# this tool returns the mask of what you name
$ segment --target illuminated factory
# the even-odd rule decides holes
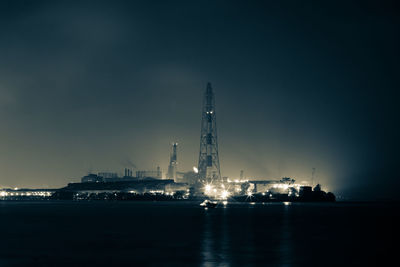
[[[335,201],[333,193],[324,193],[319,185],[313,187],[303,184],[299,184],[293,179],[286,177],[275,180],[250,180],[245,178],[241,169],[240,178],[232,180],[227,177],[222,177],[220,168],[217,131],[215,101],[214,93],[211,84],[208,83],[204,94],[202,112],[199,155],[197,167],[193,167],[193,171],[182,172],[178,170],[178,143],[172,143],[166,180],[163,176],[161,168],[157,166],[156,170],[136,170],[135,175],[132,169],[126,168],[121,176],[114,172],[105,172],[91,173],[81,178],[81,183],[70,183],[66,187],[56,190],[27,190],[23,191],[10,189],[0,191],[0,199],[13,197],[38,196],[46,197],[53,195],[61,199],[138,199],[143,200],[142,195],[151,196],[143,199],[157,200],[210,198],[217,200],[248,201],[252,202],[275,201]],[[316,169],[313,169],[313,176]]]
[[[275,199],[280,200],[295,200],[299,199],[306,200],[335,200],[332,193],[325,194],[318,184],[313,190],[311,186],[296,184],[294,179],[286,177],[279,180],[255,181],[244,180],[242,169],[240,179],[232,181],[227,178],[221,176],[218,148],[217,127],[216,120],[215,99],[212,87],[208,82],[206,91],[204,95],[203,101],[200,142],[200,150],[199,154],[197,180],[194,186],[198,188],[197,192],[211,198],[223,200],[230,198],[240,201],[254,201],[252,200],[270,201]],[[313,176],[315,170],[313,168]]]

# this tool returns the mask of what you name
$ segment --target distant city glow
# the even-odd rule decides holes
[[[149,193],[154,194],[164,194],[164,190],[150,190]]]
[[[29,191],[25,191],[19,192],[21,191],[13,192],[1,191],[0,193],[0,197],[18,196],[31,196],[42,197],[46,197],[51,196],[52,192],[46,191],[35,191],[31,192]]]

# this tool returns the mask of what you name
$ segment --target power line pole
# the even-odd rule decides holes
[[[208,83],[204,96],[203,101],[202,117],[201,128],[200,147],[198,167],[200,181],[211,183],[214,182],[221,182],[221,177],[219,159],[218,151],[217,128],[216,122],[215,101],[214,95],[211,84],[212,83]]]

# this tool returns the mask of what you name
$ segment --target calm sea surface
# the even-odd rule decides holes
[[[317,203],[285,205],[281,203],[252,205],[247,203],[222,205],[214,209],[205,210],[196,202],[4,202],[0,203],[0,266],[198,266],[363,266],[374,264],[384,266],[397,257],[399,218],[399,205],[379,203]]]

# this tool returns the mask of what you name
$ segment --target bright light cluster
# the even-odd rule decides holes
[[[228,182],[241,183],[245,183],[249,181],[250,180],[245,179],[247,180],[242,180],[236,179],[232,181],[228,179]]]
[[[283,184],[279,183],[281,184],[276,184],[271,187],[275,188],[284,189],[285,190],[289,188],[289,185],[287,184]]]
[[[227,190],[224,190],[222,191],[220,197],[221,195],[221,199],[227,199],[228,198],[230,194]]]
[[[279,184],[275,184],[271,187],[274,188],[282,189],[286,190],[290,188],[295,188],[298,192],[301,186],[300,184],[290,184],[292,185],[280,183]]]
[[[165,193],[164,190],[150,190],[149,193],[152,194],[164,194]]]
[[[206,194],[210,194],[208,193],[212,192],[213,188],[210,184],[206,184],[205,186],[205,190]]]
[[[21,191],[13,192],[1,191],[0,193],[0,197],[17,196],[38,196],[42,197],[51,196],[52,193],[48,191],[43,191],[25,192],[19,192]]]
[[[226,189],[224,184],[222,184],[219,186],[214,186],[210,184],[206,184],[204,187],[204,194],[208,196],[217,199],[226,200],[232,194]]]

